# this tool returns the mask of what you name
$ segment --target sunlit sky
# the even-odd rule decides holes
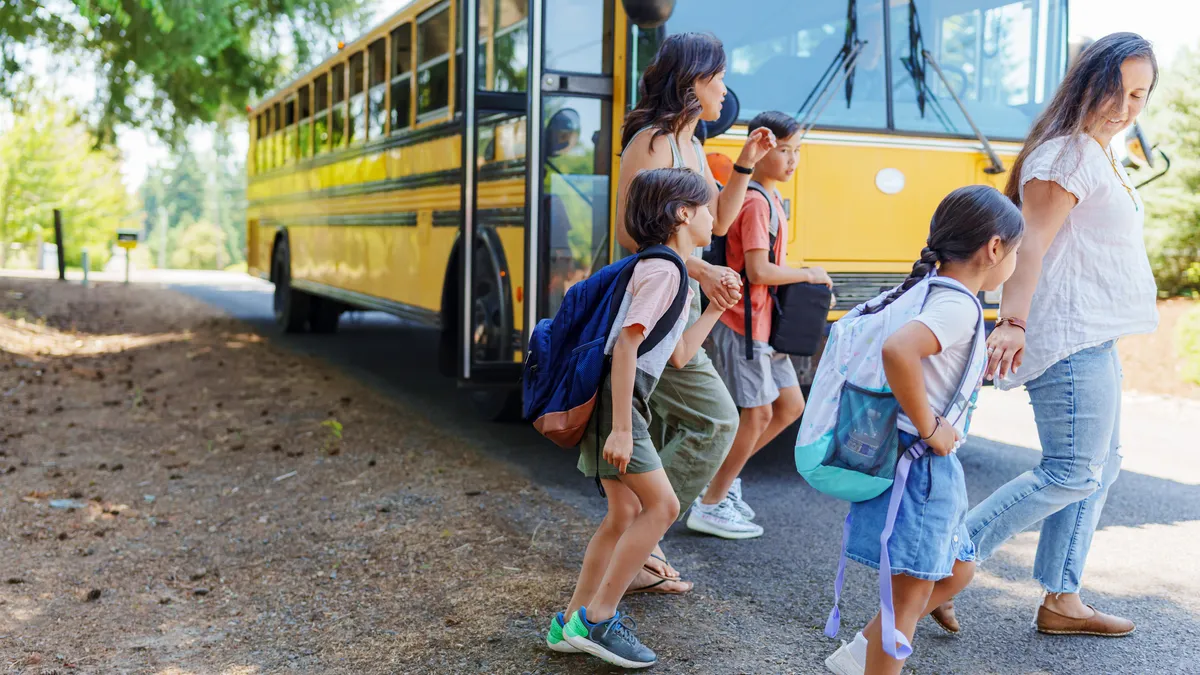
[[[1070,36],[1085,36],[1096,38],[1113,32],[1128,31],[1136,32],[1153,42],[1161,65],[1168,68],[1182,46],[1197,44],[1195,22],[1189,18],[1194,0],[1070,0]],[[145,179],[148,166],[166,159],[168,153],[165,147],[142,130],[122,130],[117,141],[124,155],[123,173],[127,187],[135,191]],[[381,21],[408,4],[412,0],[377,0],[373,21]],[[211,147],[211,133],[192,133],[193,146],[203,151]],[[242,134],[236,146],[244,151],[248,139]]]

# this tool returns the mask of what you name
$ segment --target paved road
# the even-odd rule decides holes
[[[1125,470],[1110,495],[1088,568],[1086,600],[1137,620],[1140,632],[1126,639],[1050,638],[1029,629],[1040,591],[1030,575],[1037,533],[1021,534],[987,564],[958,604],[966,630],[959,638],[942,636],[931,623],[922,624],[909,670],[920,673],[1200,673],[1200,454],[1193,427],[1200,421],[1200,405],[1132,395],[1126,399]],[[664,544],[675,565],[698,584],[693,611],[705,611],[704,597],[734,608],[720,619],[745,647],[722,657],[737,672],[824,672],[821,663],[834,644],[821,635],[845,506],[812,491],[795,475],[790,448],[794,433],[788,433],[753,460],[745,472],[746,493],[768,533],[759,540],[731,542],[695,535],[677,524]],[[590,482],[575,473],[573,456],[543,441],[526,426],[483,423],[473,416],[466,396],[435,371],[436,347],[433,333],[378,314],[348,315],[336,336],[280,336],[270,322],[270,286],[249,278],[231,276],[183,282],[175,287],[220,307],[289,348],[320,357],[377,386],[527,473],[559,498],[595,515],[603,507]],[[975,425],[976,437],[961,451],[971,497],[977,501],[1037,461],[1037,439],[1023,393],[986,391]],[[843,613],[845,627],[868,620],[878,600],[875,573],[851,564]]]

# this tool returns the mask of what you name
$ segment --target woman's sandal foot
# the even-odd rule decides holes
[[[949,633],[956,634],[960,632],[961,627],[956,617],[952,598],[936,608],[931,612],[930,617],[943,629]]]
[[[625,593],[626,596],[637,594],[657,594],[680,595],[690,592],[694,586],[693,582],[676,579],[665,578],[651,572],[644,568],[638,574]]]

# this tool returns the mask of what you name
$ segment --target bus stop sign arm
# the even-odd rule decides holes
[[[984,152],[989,158],[991,165],[983,170],[986,174],[999,174],[1006,171],[1005,167],[986,137],[976,124],[965,106],[948,81],[935,57],[929,50],[925,49],[922,53],[923,58],[933,67],[939,78],[951,96],[983,147]]]

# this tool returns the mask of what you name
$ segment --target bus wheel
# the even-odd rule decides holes
[[[522,420],[522,397],[519,389],[505,388],[481,388],[470,391],[471,399],[478,413],[487,420],[497,422],[516,422]]]
[[[309,321],[311,332],[321,334],[332,334],[336,332],[342,310],[341,304],[336,301],[321,297],[310,297]]]
[[[472,297],[473,331],[472,339],[473,359],[476,363],[494,363],[512,359],[512,349],[509,342],[511,321],[504,280],[500,275],[495,254],[486,243],[482,241],[475,246],[473,263],[475,268]]]
[[[310,295],[292,288],[290,281],[290,252],[287,240],[282,238],[276,246],[272,262],[273,270],[272,276],[275,285],[273,297],[274,314],[276,323],[285,333],[303,333],[309,320]]]

